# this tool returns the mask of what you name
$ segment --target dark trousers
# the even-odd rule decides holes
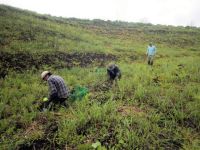
[[[149,55],[147,59],[148,59],[148,65],[153,65],[154,56],[153,55]]]

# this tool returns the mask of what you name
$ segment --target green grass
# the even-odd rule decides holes
[[[163,26],[136,23],[114,22],[95,20],[91,21],[75,19],[67,19],[41,15],[31,12],[24,11],[1,5],[0,12],[2,12],[0,25],[1,29],[0,34],[1,51],[6,53],[8,60],[2,59],[0,73],[7,72],[5,78],[0,78],[0,133],[1,137],[0,144],[0,149],[87,149],[189,149],[200,149],[200,80],[199,76],[200,72],[200,57],[199,48],[200,32],[199,28]],[[50,70],[54,73],[63,77],[70,89],[77,85],[86,86],[89,90],[89,94],[81,100],[73,102],[69,102],[69,108],[60,108],[55,112],[50,111],[42,112],[38,112],[37,105],[32,102],[41,102],[43,98],[47,96],[48,92],[48,84],[40,79],[40,73],[44,70]],[[48,63],[45,65],[42,60],[57,54],[63,52],[66,54],[75,52],[84,53],[88,52],[110,54],[117,56],[116,62],[119,66],[122,72],[122,78],[118,83],[118,87],[114,86],[110,89],[106,87],[106,68],[105,64],[101,66],[97,60],[86,67],[80,67],[78,62],[73,62],[76,66],[69,68],[64,67],[68,62],[63,62],[58,59],[52,64]],[[145,57],[146,46],[151,39],[155,42],[158,49],[154,66],[148,66]],[[32,57],[40,67],[34,68]],[[14,68],[17,63],[21,64],[20,73],[18,69]],[[18,56],[22,53],[26,55]],[[22,57],[27,56],[27,60]],[[25,64],[24,69],[22,64]]]
[[[74,148],[87,146],[91,147],[92,143],[99,141],[103,146],[109,149],[129,149],[133,148],[144,149],[155,149],[159,148],[168,149],[177,149],[185,147],[188,149],[198,149],[200,124],[199,107],[200,84],[198,78],[200,67],[197,63],[198,57],[188,57],[183,60],[175,61],[168,59],[156,60],[155,66],[150,67],[143,63],[137,62],[129,64],[123,63],[118,63],[121,69],[123,74],[122,80],[119,81],[119,88],[113,88],[103,93],[99,90],[90,89],[92,92],[84,99],[71,104],[67,110],[62,108],[57,112],[62,115],[53,117],[58,123],[58,130],[54,135],[55,141],[62,145],[66,145],[69,147]],[[47,94],[47,85],[40,81],[39,75],[40,71],[34,73],[30,71],[20,74],[11,74],[3,80],[1,80],[2,85],[1,92],[1,122],[1,135],[4,140],[2,144],[2,148],[7,149],[8,143],[12,142],[14,147],[18,147],[17,144],[21,139],[25,143],[33,141],[40,137],[44,137],[44,131],[38,130],[33,134],[27,135],[27,140],[23,140],[23,135],[27,128],[36,120],[37,116],[44,114],[37,111],[36,107],[31,103],[36,100],[41,101],[43,97]],[[70,88],[78,84],[89,87],[100,86],[103,81],[106,80],[106,73],[104,69],[100,73],[96,72],[96,68],[74,68],[70,70],[65,69],[57,70],[53,72],[62,76],[65,80]],[[123,106],[136,107],[143,112],[141,116],[139,112],[130,111],[124,114],[118,110]],[[178,64],[183,64],[185,68],[179,69]],[[45,114],[51,118],[53,114],[46,112]],[[17,124],[21,124],[18,130]],[[10,126],[7,125],[12,122]],[[10,138],[5,137],[10,136]]]

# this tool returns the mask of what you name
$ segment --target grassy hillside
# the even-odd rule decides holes
[[[137,23],[117,22],[97,20],[83,20],[72,18],[61,18],[44,15],[7,6],[0,5],[0,119],[0,149],[123,149],[200,149],[200,62],[200,28],[190,27],[178,27]],[[40,79],[40,74],[45,68],[63,77],[70,89],[78,85],[84,86],[89,89],[89,94],[81,100],[69,103],[69,108],[60,108],[55,112],[51,111],[39,112],[36,105],[48,94],[48,85]],[[106,65],[111,61],[115,61],[119,66],[122,72],[122,79],[118,82],[119,86],[108,87],[106,80]],[[146,49],[149,42],[155,42],[157,49],[154,67],[147,66],[145,55]]]

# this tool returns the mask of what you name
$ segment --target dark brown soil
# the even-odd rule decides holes
[[[110,61],[114,61],[118,59],[115,55],[99,53],[77,53],[79,52],[74,53],[54,52],[42,54],[33,54],[22,52],[17,53],[13,54],[5,52],[1,52],[0,55],[0,78],[3,78],[8,74],[9,70],[12,70],[20,72],[31,69],[33,68],[38,69],[42,68],[44,65],[48,65],[54,68],[71,68],[77,66],[83,67],[87,67],[93,65],[100,66],[104,66]]]
[[[192,117],[190,118],[185,118],[182,120],[178,120],[178,124],[187,128],[191,128],[196,130],[198,133],[200,130],[199,121],[196,119]]]
[[[173,135],[176,133],[170,132],[164,132],[159,134],[158,133],[158,137],[160,141],[160,143],[159,148],[163,148],[167,150],[176,150],[183,149],[183,144],[184,140],[183,139],[175,138],[177,139],[173,138]]]
[[[47,126],[45,126],[44,130],[43,128],[44,132],[44,136],[42,138],[38,139],[35,140],[30,142],[31,143],[26,143],[19,145],[17,149],[20,150],[28,150],[45,149],[51,149],[53,150],[64,149],[64,145],[56,143],[55,139],[57,134],[56,133],[58,130],[58,125],[56,121],[52,121],[48,123],[47,124],[47,120],[44,118],[38,118],[40,119],[36,121],[30,126],[31,128],[31,130],[33,130],[40,127],[37,126],[42,125],[41,123],[42,123],[46,122]],[[30,133],[31,132],[27,133],[30,134]]]

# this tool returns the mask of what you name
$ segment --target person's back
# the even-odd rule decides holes
[[[156,50],[155,46],[151,45],[152,46],[148,46],[147,52],[148,56],[151,55],[155,55]]]
[[[109,77],[110,80],[115,80],[116,78],[120,79],[121,77],[121,72],[119,68],[116,64],[109,64],[108,68],[107,69],[107,73]]]
[[[58,94],[56,95],[60,98],[67,98],[69,93],[64,81],[63,78],[59,77],[61,76],[55,75],[51,75],[47,80],[47,81],[49,85],[49,89],[51,94],[56,93]]]

